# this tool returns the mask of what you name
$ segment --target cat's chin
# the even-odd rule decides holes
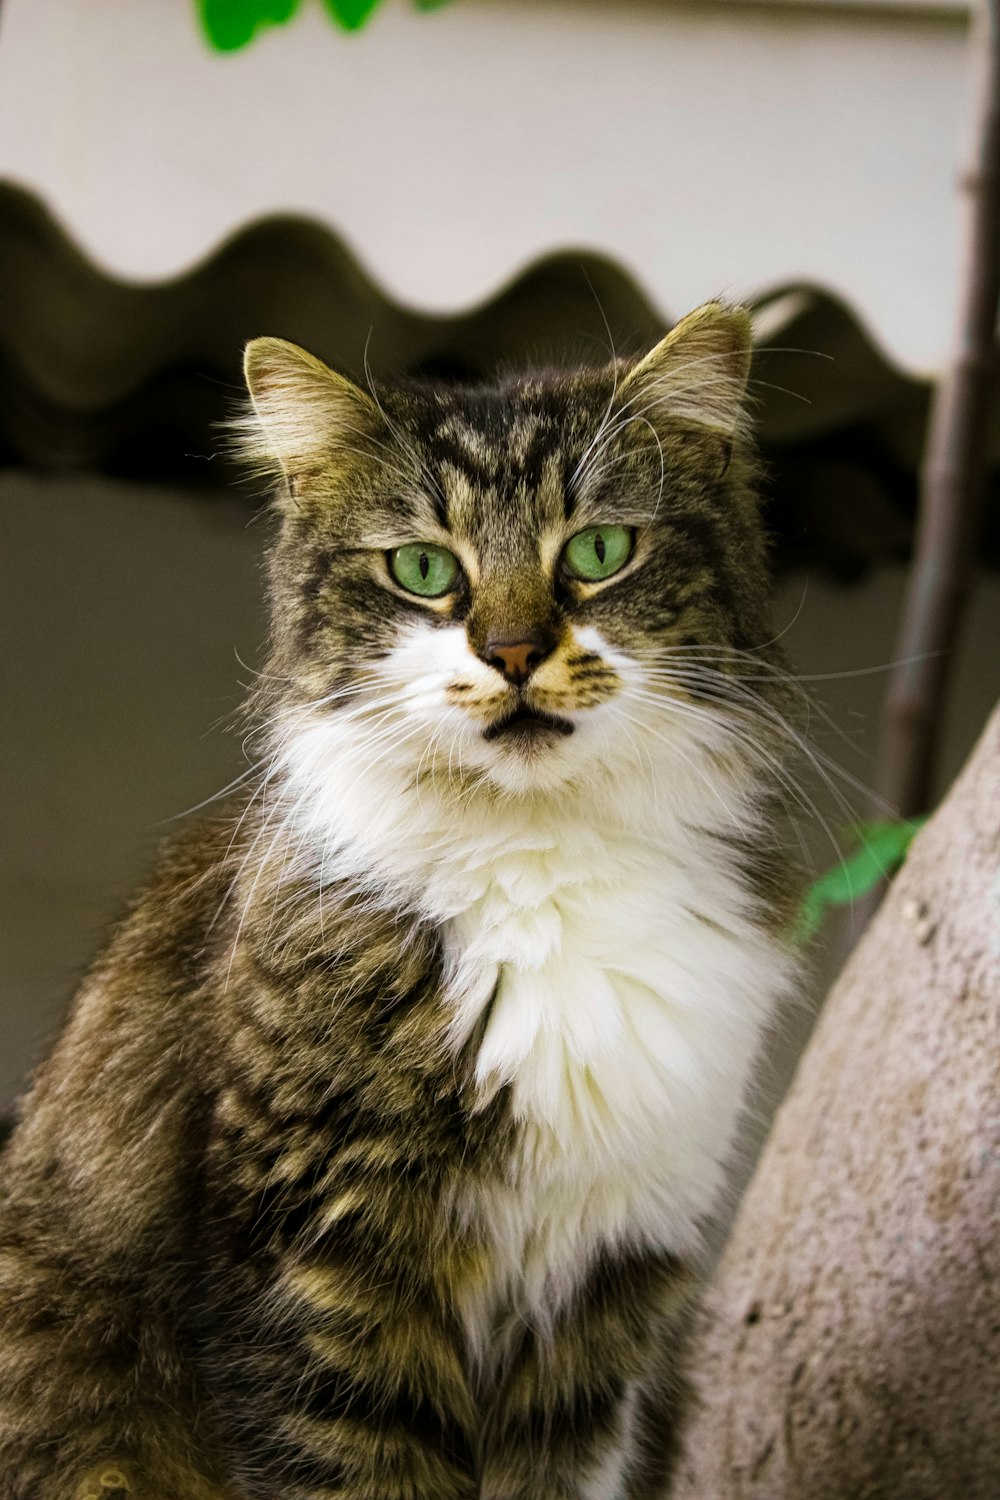
[[[490,767],[485,777],[493,787],[510,797],[533,797],[542,794],[559,792],[573,779],[571,770],[565,765],[542,764],[538,761],[510,755],[504,762]]]
[[[509,795],[528,795],[560,789],[573,779],[579,770],[578,757],[570,753],[568,738],[573,726],[565,732],[549,727],[519,725],[484,744],[485,755],[481,762],[481,770],[487,781]]]

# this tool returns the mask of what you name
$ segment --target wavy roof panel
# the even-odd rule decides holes
[[[951,327],[958,244],[957,166],[967,115],[967,16],[950,5],[713,3],[703,0],[460,0],[424,15],[403,0],[385,0],[361,34],[338,32],[315,0],[242,51],[221,55],[203,40],[191,1],[4,0],[0,37],[0,174],[40,195],[100,264],[119,275],[152,281],[186,272],[237,227],[270,213],[295,214],[332,226],[399,303],[447,312],[491,298],[513,273],[564,247],[583,247],[624,267],[660,306],[690,307],[715,295],[759,296],[771,285],[805,281],[827,287],[853,307],[896,362],[918,374],[941,368]]]
[[[0,183],[0,460],[45,468],[91,468],[148,479],[179,478],[202,489],[239,480],[218,433],[242,391],[240,365],[243,343],[260,332],[288,336],[363,381],[365,355],[377,378],[403,373],[476,380],[506,368],[567,361],[601,362],[609,356],[608,328],[620,353],[648,347],[671,322],[624,270],[606,258],[566,251],[526,269],[488,302],[449,317],[417,312],[391,300],[330,231],[305,219],[273,218],[247,226],[185,276],[150,285],[111,278],[88,259],[33,196]],[[908,546],[929,389],[890,365],[849,308],[821,288],[775,287],[754,302],[756,341],[752,379],[761,439],[772,470],[773,518],[784,559],[817,558],[846,574],[881,556],[899,556]],[[1000,461],[1000,414],[991,440]]]

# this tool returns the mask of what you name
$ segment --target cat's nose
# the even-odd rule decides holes
[[[502,674],[507,681],[515,685],[522,684],[551,652],[551,647],[542,637],[534,636],[522,640],[512,641],[491,638],[486,643],[483,653],[483,659]]]

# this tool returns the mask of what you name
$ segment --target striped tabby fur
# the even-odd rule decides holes
[[[281,528],[271,555],[272,648],[251,711],[265,759],[238,805],[176,843],[83,985],[60,1041],[34,1083],[0,1173],[0,1495],[7,1500],[625,1500],[656,1493],[669,1452],[681,1331],[702,1224],[713,1209],[762,1031],[793,970],[781,935],[788,889],[773,805],[781,779],[781,672],[771,639],[754,459],[742,416],[750,336],[743,312],[712,304],[689,316],[641,363],[469,389],[414,385],[367,394],[276,339],[249,346],[247,448],[276,471]],[[461,562],[458,585],[440,598],[419,598],[392,579],[386,554],[413,540],[447,547]],[[619,573],[596,583],[569,576],[561,560],[567,539],[592,525],[628,527],[635,549]],[[537,642],[541,663],[520,683],[489,658],[495,641]],[[501,727],[517,708],[557,717],[521,731]]]

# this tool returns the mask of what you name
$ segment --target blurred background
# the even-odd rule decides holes
[[[749,302],[755,310],[754,394],[768,470],[780,629],[817,707],[809,732],[827,761],[803,772],[818,813],[802,823],[816,871],[834,863],[844,824],[871,813],[872,754],[910,556],[930,392],[950,356],[961,255],[957,176],[970,123],[970,7],[959,0],[696,0],[453,0],[446,4],[338,0],[4,0],[0,12],[0,848],[0,1112],[51,1040],[76,979],[176,817],[238,776],[244,764],[231,717],[263,642],[260,562],[269,531],[262,496],[231,470],[217,430],[238,399],[241,345],[258,333],[290,337],[350,373],[424,373],[462,379],[529,362],[597,361],[646,348],[681,314],[713,295]],[[934,796],[948,784],[1000,692],[1000,419],[992,411],[987,519],[942,723]],[[780,1093],[845,938],[833,925],[819,939],[810,994],[784,1022],[769,1068],[770,1097]]]

